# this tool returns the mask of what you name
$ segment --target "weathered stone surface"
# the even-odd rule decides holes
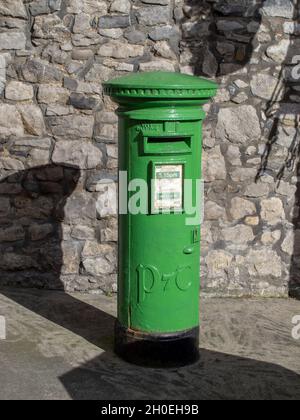
[[[106,14],[108,9],[107,4],[108,3],[104,0],[67,0],[66,3],[67,12],[76,14],[85,13],[92,15],[96,15],[100,16]]]
[[[125,72],[133,72],[134,70],[134,64],[123,62],[117,61],[113,58],[106,58],[103,60],[103,64],[107,67],[116,70],[114,71]]]
[[[122,29],[119,28],[115,28],[107,29],[100,28],[99,30],[99,34],[105,37],[113,39],[119,39],[123,34],[123,33]],[[146,38],[145,36],[145,38],[144,41]],[[134,41],[133,43],[135,43]]]
[[[78,243],[74,242],[69,242],[63,241],[61,246],[62,250],[63,258],[63,265],[61,269],[62,274],[77,274],[79,271],[80,257],[80,253],[81,247]]]
[[[113,12],[120,13],[129,14],[131,9],[131,2],[128,0],[114,0],[111,5],[110,7],[110,11]]]
[[[30,239],[34,241],[37,241],[45,239],[45,238],[53,232],[53,225],[49,224],[35,224],[31,226],[30,227],[28,231],[29,231]]]
[[[208,275],[210,278],[227,277],[229,269],[233,260],[233,255],[225,251],[221,250],[215,250],[210,252],[206,258],[206,262],[208,269]]]
[[[48,119],[52,132],[55,137],[60,137],[70,139],[79,139],[86,138],[84,139],[92,138],[93,134],[94,124],[94,116],[72,115],[69,116],[55,117],[51,117]]]
[[[281,222],[285,217],[284,209],[283,206],[282,202],[279,198],[273,197],[272,198],[263,200],[261,202],[261,215],[262,219],[270,225],[275,225]]]
[[[53,40],[58,42],[62,42],[70,39],[70,32],[65,26],[63,22],[59,17],[60,16],[50,14],[50,15],[37,16],[35,19],[33,29],[33,37],[43,39],[49,40]]]
[[[131,28],[127,30],[124,33],[125,38],[131,43],[134,44],[142,44],[146,41],[147,37],[146,34],[141,31],[134,29]]]
[[[288,148],[290,147],[292,142],[296,135],[296,131],[295,127],[284,126],[280,126],[278,129],[277,140],[277,144]]]
[[[51,11],[60,11],[62,7],[62,0],[48,0],[49,7]]]
[[[232,166],[241,166],[242,162],[241,161],[241,154],[240,150],[238,146],[229,145],[227,150],[227,154],[226,155],[229,162]]]
[[[266,0],[264,4],[262,9],[263,13],[269,16],[274,17],[280,17],[292,19],[294,16],[294,8],[293,4],[291,0]]]
[[[229,32],[238,30],[243,29],[244,29],[244,25],[241,23],[235,20],[225,19],[221,19],[217,21],[217,27],[219,31],[229,31]]]
[[[118,240],[118,222],[116,218],[109,218],[107,221],[106,225],[105,227],[101,229],[100,234],[101,238],[101,242],[117,242]]]
[[[150,62],[141,63],[139,67],[140,71],[146,71],[144,72],[155,71],[167,71],[174,72],[175,68],[174,63],[166,60],[160,59],[162,60],[154,60]]]
[[[33,104],[28,104],[24,105],[18,104],[17,108],[22,118],[25,130],[29,134],[39,136],[43,135],[45,132],[45,127],[43,115],[41,109],[37,106]]]
[[[197,39],[199,38],[199,34],[205,34],[207,37],[209,34],[209,22],[200,22],[200,23],[196,21],[189,21],[184,23],[183,22],[182,28],[183,36],[186,38],[190,38],[194,37]]]
[[[173,26],[169,25],[164,25],[166,26],[159,26],[150,31],[149,36],[153,41],[168,40],[169,40],[174,37],[178,37],[178,31]]]
[[[130,17],[131,16],[128,15],[124,16],[104,16],[99,19],[99,29],[106,29],[121,28],[125,28],[129,27],[131,23]]]
[[[18,32],[10,32],[12,31],[5,33],[0,33],[0,50],[20,50],[25,49],[26,43],[26,38],[24,33]]]
[[[254,203],[248,200],[238,197],[236,197],[231,200],[231,204],[230,211],[232,218],[238,220],[244,218],[245,216],[249,216],[255,214],[256,212],[256,207]]]
[[[243,80],[239,79],[238,79],[234,81],[234,84],[240,89],[244,89],[248,87],[249,85],[248,83]]]
[[[170,0],[141,0],[142,2],[142,3],[154,5],[168,5],[170,4]]]
[[[116,141],[118,132],[117,131],[116,126],[105,124],[103,124],[98,130],[97,135],[102,141],[107,142],[114,142]]]
[[[205,220],[221,220],[226,218],[226,209],[220,206],[216,203],[212,201],[206,201],[205,204],[205,211],[204,209]]]
[[[72,37],[72,42],[75,47],[81,47],[83,48],[92,47],[96,45],[100,45],[101,39],[100,35],[93,31],[89,31],[84,34],[74,34]],[[68,66],[70,70],[68,71],[71,75],[81,70],[80,63],[71,62],[73,63],[69,63],[69,66]]]
[[[214,101],[217,103],[229,102],[230,100],[230,92],[225,88],[220,88],[217,93],[218,94],[214,97]]]
[[[97,190],[99,193],[96,205],[97,213],[98,217],[101,218],[113,216],[117,215],[117,187],[114,181],[109,179],[103,179],[97,183]]]
[[[0,54],[0,94],[2,93],[5,87],[6,81],[6,58],[5,54]]]
[[[54,209],[53,197],[47,196],[40,196],[37,198],[32,198],[16,195],[14,199],[14,205],[16,209],[15,213],[17,217],[23,218],[22,217],[30,218],[34,217],[35,220],[48,220]]]
[[[136,45],[126,44],[116,41],[112,41],[110,42],[105,44],[101,46],[98,52],[99,55],[105,57],[111,57],[120,59],[125,58],[141,56],[144,54],[144,47],[139,45]]]
[[[299,239],[299,230],[297,235],[295,232],[291,231],[289,231],[285,237],[281,245],[281,247],[282,251],[289,255],[293,255],[294,251],[294,245],[296,237]]]
[[[8,271],[23,270],[30,269],[34,269],[38,268],[36,263],[32,257],[11,252],[7,252],[2,255],[2,256],[0,260],[0,269]]]
[[[201,228],[201,240],[203,243],[204,248],[205,246],[205,244],[212,244],[213,242],[212,226],[212,222],[208,221],[206,221],[202,223]],[[202,250],[203,252],[203,247]]]
[[[272,230],[267,230],[265,231],[264,231],[261,237],[261,242],[265,245],[273,245],[277,243],[280,240],[281,236],[281,232],[280,230],[270,231]]]
[[[97,64],[96,62],[86,75],[85,78],[86,81],[96,83],[100,81],[98,80],[106,81],[110,79],[113,74],[113,70],[102,65],[103,64]]]
[[[248,96],[246,92],[241,92],[239,93],[235,96],[231,98],[232,102],[236,103],[237,104],[241,104],[247,101],[248,100]]]
[[[25,232],[22,226],[14,226],[3,229],[0,229],[0,242],[12,242],[19,241],[25,239]]]
[[[282,40],[276,44],[269,47],[268,48],[266,52],[266,55],[270,58],[277,63],[281,63],[286,59],[288,52],[289,48],[291,44],[290,40],[286,39]]]
[[[251,226],[258,226],[260,221],[259,217],[257,216],[247,216],[245,219],[245,224]]]
[[[74,60],[78,60],[82,61],[91,59],[94,55],[94,52],[90,49],[74,49],[72,52],[72,57]]]
[[[214,55],[209,49],[206,49],[204,56],[204,59],[202,67],[204,74],[210,77],[215,77],[217,73],[218,69],[218,63]]]
[[[38,97],[37,95],[38,102],[48,104],[55,103],[62,104],[66,104],[68,100],[70,94],[68,90],[58,86],[48,85],[41,85],[38,90]]]
[[[99,100],[98,100],[94,97],[87,96],[83,94],[77,93],[72,93],[70,96],[69,101],[70,105],[71,105],[78,109],[87,110],[93,110],[99,104]]]
[[[254,75],[251,81],[251,90],[253,95],[257,96],[262,99],[271,100],[276,92],[276,99],[281,101],[284,91],[280,87],[281,82],[278,81],[278,79],[268,74],[260,73]]]
[[[235,245],[241,245],[246,244],[253,241],[254,240],[254,236],[252,228],[249,226],[242,225],[238,225],[234,227],[230,227],[223,229],[222,228],[221,235],[222,239],[228,242],[232,242]]]
[[[84,143],[79,140],[73,141],[61,140],[56,143],[52,158],[53,163],[83,169],[93,169],[102,165],[102,152],[97,147],[90,143]]]
[[[87,273],[97,276],[113,273],[115,271],[117,262],[115,248],[109,245],[105,244],[100,244],[96,242],[87,241],[82,252],[83,266]]]
[[[1,0],[0,7],[0,15],[4,16],[8,16],[18,18],[27,18],[27,15],[23,0]]]
[[[230,16],[228,17],[234,16],[238,17],[243,16],[253,16],[255,12],[254,2],[248,0],[244,1],[228,0],[230,1],[219,1],[214,4],[214,10],[215,10],[224,16]]]
[[[203,175],[206,182],[209,182],[217,180],[225,180],[227,175],[225,160],[221,152],[220,146],[217,146],[212,149],[208,151],[204,151],[202,159],[203,169]]]
[[[137,13],[137,16],[139,24],[144,25],[154,26],[160,24],[165,24],[170,22],[170,10],[168,7],[156,6],[151,6],[153,7],[148,7],[140,8]]]
[[[12,100],[15,101],[20,101],[29,100],[33,98],[33,88],[31,85],[16,81],[12,81],[7,84],[5,91],[5,95],[6,99]]]
[[[218,122],[216,130],[216,135],[218,139],[226,139],[234,143],[239,143],[243,144],[251,141],[255,141],[259,139],[261,135],[261,131],[259,119],[256,111],[254,107],[247,105],[243,105],[243,106],[231,108],[222,108],[219,113],[218,118]]]
[[[300,27],[300,25],[295,22],[292,22],[288,21],[290,22],[285,22],[283,26],[284,30],[284,33],[289,35],[293,34],[295,35],[299,35]]]
[[[235,47],[234,44],[227,42],[218,42],[217,45],[217,50],[222,56],[233,57],[235,51]]]
[[[296,186],[284,181],[279,181],[281,182],[277,185],[276,192],[278,194],[288,197],[289,201],[290,200],[294,198],[297,191],[297,187]]]
[[[31,167],[50,164],[50,149],[46,150],[41,150],[37,148],[35,149],[31,149],[28,153],[28,158],[27,162],[29,166],[30,167]],[[54,191],[50,191],[48,192],[52,192]]]
[[[33,16],[37,16],[41,14],[45,14],[50,13],[50,8],[48,2],[48,0],[35,0],[37,1],[33,1],[29,6],[30,14]]]
[[[11,207],[9,198],[1,196],[0,197],[0,217],[5,217],[9,215],[11,210]]]
[[[245,168],[241,167],[236,169],[230,173],[231,178],[234,182],[239,183],[247,181],[254,181],[257,174],[257,172],[256,168]]]
[[[74,194],[66,200],[66,203],[64,208],[64,212],[65,222],[69,222],[75,224],[82,223],[85,221],[90,222],[96,220],[96,206],[95,199],[89,194],[85,192],[79,192]]]
[[[61,82],[63,78],[62,71],[52,65],[50,65],[45,61],[34,59],[29,59],[26,64],[22,66],[20,70],[25,81],[36,83],[48,83],[60,81]]]
[[[90,23],[91,19],[89,15],[83,13],[76,16],[75,19],[73,27],[73,33],[82,33],[91,29],[91,25]]]
[[[168,42],[164,41],[159,41],[155,44],[154,48],[155,54],[158,56],[168,59],[176,59],[176,55],[170,46]]]
[[[95,240],[95,229],[91,227],[84,225],[76,225],[78,226],[74,226],[71,232],[71,237],[78,240]]]
[[[21,116],[16,107],[12,105],[4,104],[0,104],[0,136],[3,138],[7,138],[10,136],[22,137],[24,134],[24,129]]]
[[[8,156],[6,157],[4,156],[3,158],[0,154],[0,167],[1,169],[10,170],[23,170],[24,168],[24,164],[19,160]]]
[[[33,137],[27,138],[29,137],[25,137],[20,139],[15,139],[12,141],[12,145],[14,150],[18,150],[26,148],[30,148],[45,149],[47,150],[51,148],[52,144],[51,138],[46,137],[44,138],[39,138]],[[53,176],[52,172],[51,171],[51,176]]]
[[[281,277],[282,273],[281,262],[280,258],[276,252],[269,249],[266,246],[265,248],[255,249],[250,249],[250,250],[246,258],[246,264],[248,271],[251,276],[260,276],[265,277],[269,276],[277,278]]]
[[[252,197],[255,198],[267,196],[269,192],[269,188],[267,184],[261,183],[252,183],[246,187],[245,193],[244,195],[248,197]]]

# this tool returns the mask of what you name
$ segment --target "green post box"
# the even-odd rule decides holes
[[[104,92],[118,104],[119,128],[119,173],[122,178],[119,182],[119,247],[118,320],[116,326],[115,349],[117,354],[131,362],[145,364],[181,365],[198,359],[199,346],[200,220],[191,223],[185,207],[187,200],[196,202],[197,189],[196,180],[201,179],[202,124],[205,114],[201,107],[217,92],[217,84],[204,79],[178,73],[152,72],[133,74],[104,83]],[[140,211],[131,208],[130,202],[139,191]],[[144,182],[147,189],[140,186]]]

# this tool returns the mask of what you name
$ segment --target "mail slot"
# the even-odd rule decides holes
[[[161,155],[168,154],[166,155],[178,154],[182,154],[191,153],[191,141],[192,141],[190,136],[182,137],[164,137],[160,136],[158,137],[144,137],[143,139],[144,149],[144,153],[150,155]]]
[[[193,201],[197,194],[196,182],[201,179],[202,124],[205,116],[201,106],[216,94],[217,84],[204,79],[175,73],[152,72],[134,74],[104,83],[104,90],[119,106],[117,112],[119,119],[119,165],[120,175],[126,173],[128,184],[119,186],[120,193],[128,201],[128,212],[123,211],[119,216],[119,267],[118,290],[118,317],[115,334],[115,349],[118,355],[131,362],[146,365],[173,366],[183,365],[197,360],[199,344],[200,237],[200,221],[190,222],[186,204],[189,198]],[[140,183],[147,186],[145,212],[130,212],[130,204],[135,194],[129,186],[131,182]]]

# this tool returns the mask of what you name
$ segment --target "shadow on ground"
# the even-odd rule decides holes
[[[0,390],[0,397],[10,395],[23,383],[27,384],[21,391],[24,398],[91,400],[145,400],[149,399],[166,400],[200,400],[213,399],[254,400],[258,399],[275,400],[281,399],[300,400],[300,378],[297,360],[298,343],[290,338],[290,316],[298,310],[298,302],[283,300],[222,300],[202,302],[202,310],[205,315],[202,324],[201,339],[202,347],[200,361],[196,364],[176,369],[155,369],[136,366],[124,362],[113,354],[115,299],[98,296],[81,296],[77,298],[61,292],[3,289],[0,295],[0,307],[8,316],[8,323],[16,339],[11,339],[0,348],[0,359],[2,367],[2,381],[3,391]],[[272,362],[259,361],[255,357]],[[12,390],[7,391],[8,382]],[[281,367],[281,363],[290,368]],[[28,379],[33,382],[28,386]],[[247,320],[250,324],[245,328]]]
[[[60,379],[73,400],[80,400],[88,398],[94,400],[143,399],[174,400],[261,400],[300,399],[300,376],[278,365],[261,362],[254,360],[201,349],[200,354],[200,360],[197,364],[176,370],[162,370],[133,367],[118,360],[110,354],[106,353],[83,366],[64,375]]]

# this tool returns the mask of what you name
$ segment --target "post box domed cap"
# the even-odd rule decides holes
[[[146,73],[135,73],[106,82],[103,85],[105,94],[117,98],[151,98],[156,99],[207,99],[215,96],[217,89],[217,84],[209,80],[202,78],[179,73],[165,72],[150,72]]]

